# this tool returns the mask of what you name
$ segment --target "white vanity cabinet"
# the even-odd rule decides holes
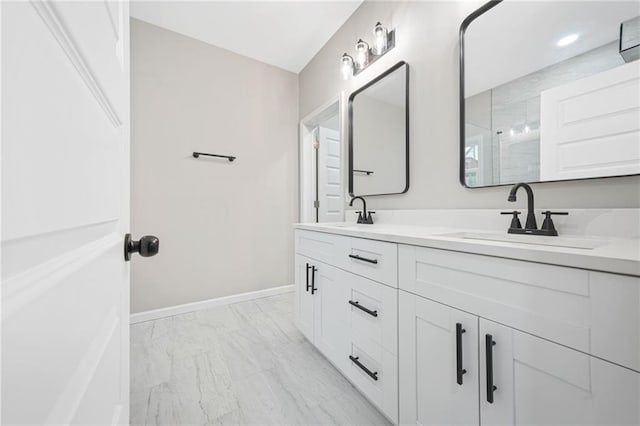
[[[389,243],[304,231],[296,231],[296,258],[295,263],[296,315],[298,326],[308,340],[314,344],[354,385],[394,423],[398,423],[398,359],[397,332],[398,324],[397,301],[398,288],[388,285],[397,283],[397,245]]]
[[[531,425],[594,424],[640,425],[640,277],[539,263],[494,256],[304,230],[296,230],[296,284],[299,326],[305,335],[392,421],[405,425]]]
[[[447,424],[518,425],[601,424],[640,425],[640,373],[631,370],[549,341],[406,292],[401,291],[399,300],[400,386],[400,424],[441,425]]]
[[[400,245],[399,250],[399,297],[400,423],[407,424],[557,425],[562,424],[640,424],[640,373],[631,369],[637,366],[639,327],[638,315],[640,283],[637,278],[428,248]],[[459,382],[457,372],[462,368],[466,371]],[[458,324],[466,331],[461,334],[456,330]]]

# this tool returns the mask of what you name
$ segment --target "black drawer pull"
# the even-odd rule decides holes
[[[318,291],[318,290],[315,286],[315,273],[317,270],[318,269],[314,266],[312,266],[311,271],[312,271],[311,280],[311,294],[314,295],[314,293]]]
[[[498,388],[494,386],[493,377],[493,347],[496,343],[490,334],[486,334],[485,337],[486,364],[486,384],[487,402],[492,403],[494,402],[494,392]]]
[[[310,263],[306,263],[306,292],[308,292],[311,287],[309,281],[309,270],[311,267],[312,266],[308,264]]]
[[[374,380],[377,381],[378,379],[378,372],[372,372],[359,361],[359,357],[354,357],[351,355],[349,355],[349,359],[361,369]]]
[[[462,334],[466,332],[466,330],[462,328],[462,323],[456,323],[456,360],[457,380],[457,384],[462,386],[463,382],[463,376],[467,371],[463,367],[462,337]]]
[[[370,263],[374,264],[378,264],[378,260],[376,259],[370,259],[362,257],[358,255],[349,254],[348,256],[353,259],[354,259]]]
[[[348,303],[353,306],[361,310],[374,317],[377,317],[378,315],[377,310],[372,311],[360,305],[358,301],[355,301],[349,300]]]

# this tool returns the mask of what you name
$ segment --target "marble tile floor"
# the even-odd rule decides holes
[[[280,295],[131,325],[131,425],[389,425],[388,421],[306,340],[293,324],[294,293]]]

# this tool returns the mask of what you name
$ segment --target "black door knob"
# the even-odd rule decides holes
[[[124,252],[125,261],[129,261],[132,253],[139,253],[143,257],[150,257],[156,255],[159,250],[159,239],[154,236],[143,236],[138,242],[131,239],[131,234],[127,233],[125,237]]]

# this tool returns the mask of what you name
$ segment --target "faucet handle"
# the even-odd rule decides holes
[[[522,226],[520,221],[518,217],[521,213],[520,211],[514,211],[516,210],[512,211],[506,211],[499,213],[502,215],[513,215],[512,220],[510,225],[510,229],[522,229]]]
[[[553,215],[567,215],[570,213],[566,212],[555,212],[547,210],[548,211],[543,211],[542,213],[545,217],[545,218],[542,225],[541,230],[551,231],[552,232],[556,232],[556,230],[553,221],[551,217]]]
[[[364,219],[362,213],[362,211],[356,211],[354,212],[358,214],[357,223],[359,224],[363,223]]]
[[[377,212],[373,211],[368,211],[367,215],[368,216],[364,218],[364,223],[368,224],[372,224],[374,223],[373,221],[372,214],[374,214]]]

